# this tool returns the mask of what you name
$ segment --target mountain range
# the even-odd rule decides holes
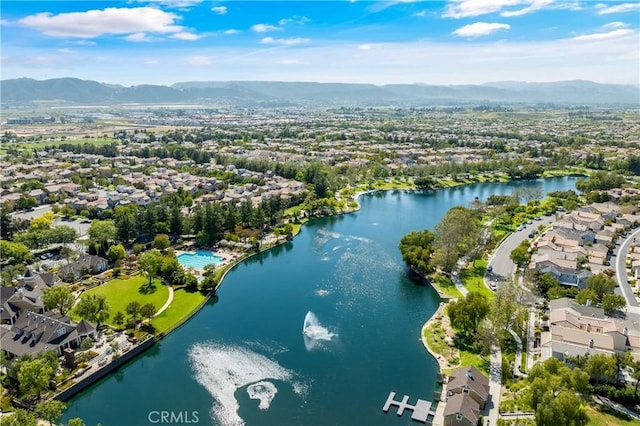
[[[540,103],[584,105],[628,104],[637,106],[640,102],[640,85],[603,84],[580,80],[544,83],[512,82],[496,82],[479,85],[374,84],[253,81],[229,81],[219,82],[197,81],[176,83],[170,86],[148,85],[124,86],[74,78],[60,78],[45,80],[19,78],[0,81],[0,99],[3,105],[33,105],[41,101],[56,102],[67,105],[86,104],[116,105],[130,103],[193,103],[206,105],[261,106],[372,106],[376,105],[407,106],[465,103]]]

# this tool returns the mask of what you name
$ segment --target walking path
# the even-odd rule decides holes
[[[526,371],[530,372],[535,362],[534,354],[535,338],[536,309],[530,306],[529,311],[528,332],[527,345],[528,343],[527,354],[527,362]]]
[[[513,369],[513,373],[514,377],[527,376],[521,370],[522,351],[523,347],[521,339],[517,333],[510,328],[506,330],[513,336],[513,337],[516,342],[516,352]]]
[[[167,300],[163,306],[158,310],[154,316],[155,317],[159,315],[169,307],[173,300],[174,296],[174,291],[172,287],[173,286],[168,285],[169,295],[169,296]]]
[[[501,367],[502,355],[499,347],[495,346],[491,348],[490,361],[490,372],[489,383],[491,399],[490,403],[486,405],[490,408],[486,416],[489,420],[487,424],[492,426],[497,424],[499,416],[499,409],[502,391],[501,377],[502,371]]]

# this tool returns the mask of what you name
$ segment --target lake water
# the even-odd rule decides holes
[[[352,214],[315,220],[307,224],[293,241],[247,260],[229,273],[219,291],[219,298],[211,301],[186,324],[118,371],[72,399],[62,421],[81,416],[89,426],[100,423],[104,426],[167,424],[234,425],[410,425],[410,412],[399,419],[393,410],[386,414],[381,409],[390,391],[409,396],[412,403],[418,398],[432,400],[437,364],[420,342],[420,328],[438,307],[438,297],[430,287],[418,285],[409,278],[397,247],[401,237],[410,231],[433,227],[449,208],[458,205],[468,206],[475,197],[485,200],[490,194],[508,194],[518,187],[540,186],[544,192],[574,188],[575,176],[531,181],[470,185],[423,193],[396,191],[361,196],[361,210]]]

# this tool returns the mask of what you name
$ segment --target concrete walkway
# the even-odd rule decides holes
[[[497,425],[499,415],[499,411],[502,389],[501,379],[502,369],[502,355],[499,347],[495,346],[491,348],[490,361],[490,372],[489,383],[491,399],[487,405],[489,409],[486,415],[488,419],[487,425]]]
[[[528,333],[527,344],[528,342],[527,353],[527,362],[526,371],[530,372],[535,362],[535,355],[534,351],[535,341],[535,334],[536,312],[535,308],[531,307],[529,309]]]
[[[159,315],[169,307],[173,300],[174,296],[174,291],[172,287],[173,286],[168,285],[169,295],[168,299],[167,300],[163,306],[158,310],[154,316],[155,318]]]
[[[516,333],[510,328],[506,330],[513,336],[513,337],[516,342],[516,352],[513,369],[513,373],[514,377],[526,376],[526,374],[521,371],[521,365],[523,345],[520,336]]]

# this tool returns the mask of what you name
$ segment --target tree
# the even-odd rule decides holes
[[[153,249],[143,253],[138,260],[138,266],[148,275],[149,279],[149,286],[155,277],[161,269],[163,264],[163,257],[159,250]]]
[[[169,237],[165,234],[159,234],[157,235],[156,235],[153,241],[153,246],[155,249],[162,250],[167,248],[171,246],[171,243]]]
[[[26,245],[19,243],[2,240],[0,240],[0,259],[7,262],[11,264],[21,264],[29,262],[33,256],[30,250]]]
[[[157,312],[157,308],[152,303],[148,303],[146,304],[141,306],[140,309],[140,314],[144,317],[150,320],[156,313]]]
[[[60,250],[60,256],[66,259],[68,265],[70,262],[70,260],[76,253],[72,248],[66,245],[64,245]]]
[[[476,292],[469,292],[464,298],[454,302],[450,302],[447,308],[447,313],[454,328],[458,329],[464,334],[470,335],[477,328],[479,324],[487,315],[490,311],[490,304],[486,296]]]
[[[36,417],[31,413],[23,409],[17,409],[12,415],[2,416],[2,426],[38,426],[38,422]]]
[[[605,294],[602,299],[601,306],[604,310],[607,315],[611,315],[618,311],[622,310],[626,305],[626,299],[622,295],[612,294]]]
[[[73,306],[75,302],[75,299],[70,288],[62,285],[44,289],[43,294],[43,302],[46,309],[57,309],[61,315],[65,315]]]
[[[560,286],[560,281],[555,277],[551,274],[547,272],[548,273],[541,274],[538,279],[538,286],[542,291],[545,295],[551,288],[558,287]]]
[[[41,392],[48,388],[49,382],[53,375],[54,371],[52,367],[43,359],[38,358],[31,361],[27,361],[22,364],[17,374],[20,392],[27,396],[36,396],[39,400]]]
[[[477,248],[480,241],[481,227],[472,211],[463,207],[454,207],[448,211],[435,228],[435,247],[436,251],[432,261],[435,265],[440,267],[445,270],[450,271],[461,256]]]
[[[82,419],[80,418],[73,418],[68,420],[67,426],[86,426],[86,425]]]
[[[46,421],[48,421],[50,426],[51,426],[61,417],[63,413],[66,408],[66,404],[60,401],[53,399],[46,401],[41,403],[36,406],[35,410],[35,414],[40,418]]]
[[[42,216],[32,219],[30,225],[30,229],[35,230],[50,230],[53,223],[54,217],[54,213],[50,211],[43,214]]]
[[[556,424],[561,425],[581,426],[587,424],[589,420],[585,410],[581,403],[581,398],[569,391],[563,389],[563,391],[545,394],[542,402],[537,407],[535,414],[536,425],[552,425]]]
[[[529,240],[525,240],[513,250],[511,251],[510,255],[510,259],[517,265],[522,265],[528,262],[531,256],[529,252]]]
[[[186,273],[184,276],[183,282],[185,286],[188,291],[194,291],[198,290],[198,281],[196,276],[191,273]]]
[[[594,304],[598,303],[599,299],[598,300],[598,295],[594,290],[590,289],[583,289],[578,292],[575,299],[576,302],[582,305],[586,305],[588,301],[589,301]]]
[[[88,230],[88,234],[91,241],[100,246],[102,252],[106,251],[106,247],[109,242],[115,241],[117,234],[117,230],[115,225],[112,220],[94,220],[90,226]]]
[[[602,300],[603,296],[606,294],[614,293],[613,292],[616,286],[615,280],[612,278],[602,273],[594,275],[587,278],[586,283],[586,288],[594,291],[598,296],[598,301]]]
[[[591,356],[590,356],[586,364],[585,369],[592,379],[595,381],[596,385],[602,380],[610,382],[616,382],[616,366],[615,361],[613,358],[603,354],[596,354]]]
[[[110,310],[105,296],[101,295],[85,294],[80,300],[75,308],[75,312],[83,319],[97,324],[97,327],[109,318],[110,314]]]
[[[141,304],[137,301],[133,301],[129,303],[128,303],[126,307],[126,311],[128,315],[129,315],[135,320],[137,320],[137,318],[140,313],[141,308]]]
[[[402,256],[404,262],[421,274],[426,274],[432,271],[430,263],[434,250],[433,242],[436,236],[430,231],[426,229],[422,231],[413,231],[402,237],[399,246]]]
[[[125,258],[126,256],[126,251],[125,249],[122,245],[118,244],[117,245],[113,245],[109,247],[106,254],[109,259],[113,262],[116,262]]]
[[[114,314],[113,320],[115,324],[119,325],[123,324],[125,319],[124,314],[120,311],[119,311]]]

